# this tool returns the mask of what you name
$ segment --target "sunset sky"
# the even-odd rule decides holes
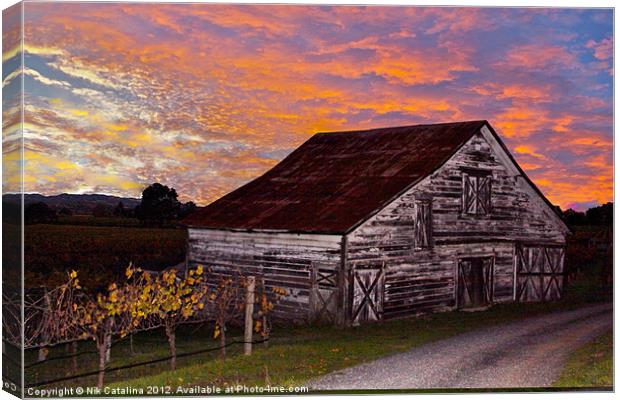
[[[175,187],[183,200],[205,205],[266,171],[316,132],[477,119],[487,119],[496,128],[524,170],[555,205],[580,209],[613,200],[613,86],[612,10],[367,7],[249,6],[190,4],[25,4],[24,51],[26,192],[52,193],[103,193],[136,197],[147,184],[157,181]],[[5,95],[19,90],[19,75],[4,67],[5,108],[11,108],[11,98]],[[15,48],[4,48],[4,66],[16,65],[19,55]],[[5,139],[20,126],[14,120],[5,118]],[[13,146],[5,146],[5,157],[15,157]],[[4,32],[6,44],[16,33]]]

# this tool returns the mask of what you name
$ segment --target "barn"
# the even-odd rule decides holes
[[[288,294],[277,303],[275,315],[279,318],[300,323],[320,321],[344,325],[457,309],[481,309],[502,302],[550,301],[561,297],[564,284],[564,259],[567,228],[552,205],[518,165],[498,135],[486,120],[341,132],[317,133],[268,172],[189,216],[185,222],[188,228],[188,265],[205,265],[220,273],[238,272],[256,276],[267,286],[285,288]]]

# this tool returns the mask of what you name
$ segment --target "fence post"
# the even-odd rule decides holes
[[[244,347],[244,355],[251,355],[252,349],[253,320],[254,297],[255,285],[255,276],[247,276],[246,288],[245,311],[245,324]]]
[[[317,273],[318,265],[312,263],[310,267],[310,276],[309,299],[308,323],[314,322],[315,318],[319,316],[316,315],[318,308],[316,303],[317,301],[317,294],[318,290],[317,277]]]

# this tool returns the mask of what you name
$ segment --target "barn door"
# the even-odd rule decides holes
[[[458,265],[458,283],[457,304],[458,308],[478,308],[490,305],[492,301],[493,283],[492,267],[493,261],[492,257],[479,257],[475,258],[464,258],[459,260]]]
[[[330,266],[323,266],[319,264],[314,264],[311,266],[310,277],[311,285],[309,294],[310,300],[310,322],[315,322],[319,321],[333,324],[337,322],[338,300],[339,295],[337,270]]]
[[[350,320],[353,325],[382,319],[383,309],[384,285],[384,267],[372,268],[360,268],[354,267],[351,271],[351,315]]]
[[[559,299],[562,294],[564,283],[564,248],[560,246],[547,246],[518,244],[515,249],[516,265],[516,299],[521,302],[544,301],[550,301]]]

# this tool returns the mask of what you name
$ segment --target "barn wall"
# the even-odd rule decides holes
[[[384,318],[400,317],[415,314],[453,309],[456,305],[456,288],[457,265],[459,257],[493,257],[493,302],[510,302],[513,298],[513,247],[510,243],[488,242],[482,244],[446,245],[424,254],[419,253],[415,256],[392,261],[386,263],[387,268],[385,278],[384,301]]]
[[[494,302],[513,300],[514,257],[514,241],[545,242],[564,243],[564,234],[553,219],[548,208],[521,177],[514,177],[515,172],[501,160],[482,134],[477,134],[456,153],[444,166],[411,189],[348,235],[348,267],[386,264],[384,314],[386,318],[452,308],[455,306],[456,277],[456,259],[461,255],[491,255],[495,257],[494,284]],[[461,212],[463,168],[474,168],[492,171],[492,212],[488,215],[465,215]],[[432,226],[434,247],[419,251],[414,248],[413,211],[416,197],[422,198],[432,196]]]
[[[334,235],[319,235],[255,232],[240,232],[189,228],[188,261],[190,266],[200,265],[211,267],[215,273],[229,273],[235,269],[245,275],[254,275],[258,278],[263,278],[267,289],[274,287],[286,289],[288,295],[279,300],[274,310],[274,317],[306,323],[309,311],[310,270],[313,263],[319,265],[322,270],[336,270],[340,267],[341,244],[342,237]]]

